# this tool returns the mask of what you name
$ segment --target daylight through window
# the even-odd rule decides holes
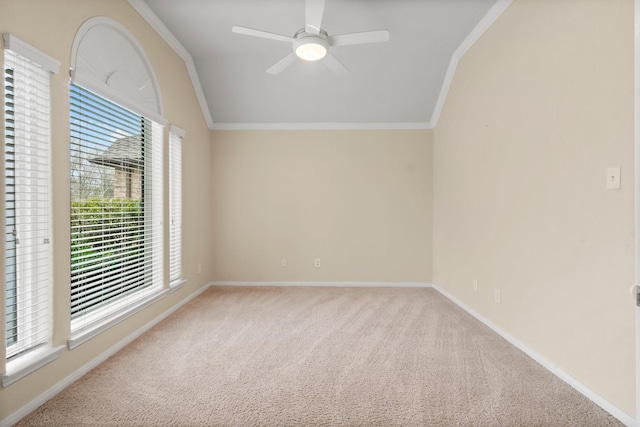
[[[4,76],[5,204],[5,265],[6,301],[5,322],[7,359],[15,358],[40,346],[48,344],[50,335],[50,168],[50,71],[33,61],[10,50],[5,50]]]
[[[169,181],[170,185],[169,198],[170,223],[169,230],[170,242],[169,246],[170,250],[169,271],[170,281],[172,285],[182,280],[181,257],[182,209],[182,139],[185,132],[173,126],[171,128],[169,146]]]
[[[81,87],[71,83],[71,98],[70,182],[71,188],[71,305],[72,333],[128,310],[162,287],[162,126],[155,123]]]

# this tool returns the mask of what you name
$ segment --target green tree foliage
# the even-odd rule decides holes
[[[97,198],[81,201],[71,201],[71,274],[72,314],[86,303],[84,295],[88,293],[96,293],[96,286],[106,295],[118,289],[122,292],[137,277],[142,277],[144,272],[144,208],[142,200],[130,199],[106,199]],[[85,283],[84,288],[79,287],[79,283]]]

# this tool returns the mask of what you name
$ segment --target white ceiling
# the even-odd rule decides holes
[[[278,75],[269,75],[264,71],[291,52],[291,44],[232,33],[231,28],[236,25],[292,36],[304,26],[304,0],[129,0],[158,29],[163,24],[175,38],[172,43],[174,47],[182,45],[186,51],[187,63],[197,74],[196,90],[201,86],[201,103],[206,102],[210,115],[209,125],[214,128],[289,127],[319,127],[323,124],[357,124],[363,127],[382,125],[393,127],[429,127],[454,52],[495,4],[497,0],[326,0],[322,27],[330,35],[385,29],[391,32],[391,40],[386,43],[337,47],[331,49],[331,53],[349,69],[350,73],[344,76],[334,75],[323,63],[298,61]]]

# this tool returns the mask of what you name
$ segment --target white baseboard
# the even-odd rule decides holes
[[[637,426],[635,419],[571,376],[548,360],[538,354],[505,332],[483,316],[473,310],[456,298],[436,285],[430,283],[410,282],[405,283],[401,282],[224,282],[211,282],[152,320],[55,385],[8,417],[0,421],[0,427],[11,427],[54,396],[110,357],[190,301],[212,286],[291,286],[324,287],[380,287],[411,288],[433,288],[447,298],[515,346],[537,362],[616,418],[629,427]]]
[[[258,287],[272,286],[275,287],[383,287],[406,288],[428,288],[432,286],[430,283],[416,282],[300,282],[290,281],[275,282],[257,281],[253,282],[249,281],[245,282],[235,281],[216,281],[211,284],[212,286],[249,287],[253,286]]]
[[[175,305],[129,335],[108,349],[97,357],[87,363],[70,375],[60,381],[40,395],[6,418],[0,421],[0,427],[10,427],[17,423],[47,401],[53,397],[94,368],[96,367],[147,331],[183,306],[209,288],[213,284],[209,283],[204,286]]]
[[[447,298],[488,327],[547,369],[552,373],[568,384],[604,410],[629,427],[637,426],[636,420],[625,412],[573,377],[548,360],[529,348],[521,342],[505,332],[493,323],[472,309],[455,297],[434,284],[433,288]]]

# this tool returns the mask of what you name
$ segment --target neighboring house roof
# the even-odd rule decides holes
[[[141,135],[133,135],[118,139],[112,143],[110,147],[103,152],[102,155],[89,159],[90,162],[95,164],[114,167],[124,167],[134,169],[140,169],[143,164],[143,147]]]

